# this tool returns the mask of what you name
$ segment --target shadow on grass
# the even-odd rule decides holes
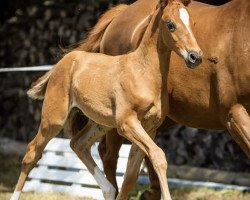
[[[18,179],[21,167],[21,164],[22,158],[15,155],[6,155],[0,154],[0,190],[1,192],[8,191],[12,191],[17,182],[17,178]]]
[[[195,187],[191,188],[191,187],[187,188],[179,187],[170,187],[170,191],[172,199],[173,200],[250,200],[250,192],[246,192],[235,190],[218,190],[210,189],[202,187]],[[130,194],[130,200],[140,200],[140,195],[141,197],[142,192],[148,188],[148,186],[142,185],[137,185],[136,190],[132,191]]]

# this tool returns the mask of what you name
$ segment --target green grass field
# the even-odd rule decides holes
[[[173,200],[250,200],[250,192],[243,192],[232,190],[215,190],[204,188],[175,188],[171,187],[170,190]],[[20,168],[21,158],[14,156],[7,156],[0,154],[0,200],[9,200],[18,177]],[[43,199],[50,200],[90,200],[87,198],[83,198],[70,196],[65,194],[55,193],[23,193],[20,200],[45,200]],[[137,189],[132,192],[130,200],[138,200],[141,193],[147,186],[137,186]]]

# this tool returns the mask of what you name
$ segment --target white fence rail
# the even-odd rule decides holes
[[[0,73],[13,72],[24,72],[39,71],[46,71],[50,70],[53,66],[54,65],[42,65],[44,66],[39,66],[23,67],[7,68],[0,68]]]

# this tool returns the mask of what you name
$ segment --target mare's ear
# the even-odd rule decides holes
[[[160,8],[164,9],[167,5],[168,4],[168,0],[159,0],[158,5],[157,3],[156,9]]]

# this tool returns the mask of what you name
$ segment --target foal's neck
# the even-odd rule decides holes
[[[144,59],[140,62],[143,62],[143,65],[149,69],[153,72],[162,74],[162,76],[166,76],[167,75],[170,56],[171,51],[165,46],[163,41],[162,34],[162,29],[161,18],[163,10],[160,8],[159,10],[155,11],[146,30],[139,46],[136,51],[136,52],[139,57]]]

